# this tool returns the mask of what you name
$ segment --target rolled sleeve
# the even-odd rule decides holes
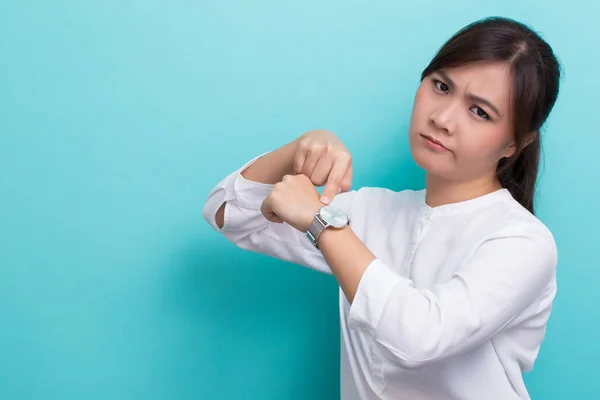
[[[232,188],[232,196],[231,201],[245,208],[252,209],[260,209],[263,201],[271,192],[274,185],[251,181],[248,180],[241,175],[242,169],[233,180]]]
[[[217,212],[223,203],[231,203],[245,209],[252,210],[260,209],[262,202],[268,195],[272,189],[272,185],[249,181],[240,174],[257,160],[270,152],[267,152],[253,158],[235,171],[231,173],[218,183],[210,192],[203,208],[203,216],[212,228],[220,232],[226,232],[231,224],[231,216],[229,210],[225,209],[224,222],[223,227],[219,228],[216,223],[215,217]]]
[[[412,282],[403,278],[394,272],[384,263],[379,259],[374,259],[367,268],[360,280],[357,290],[349,312],[348,327],[352,329],[373,335],[377,329],[387,304],[392,294],[401,285],[408,287],[412,286]]]
[[[349,312],[348,327],[367,335],[384,351],[391,362],[396,362],[406,368],[417,367],[474,348],[490,338],[518,317],[531,318],[545,312],[539,305],[544,296],[552,296],[555,276],[556,252],[553,240],[549,235],[523,231],[527,236],[506,236],[488,239],[478,249],[467,263],[447,282],[428,289],[416,289],[409,280],[396,274],[380,260],[373,261],[364,273]]]

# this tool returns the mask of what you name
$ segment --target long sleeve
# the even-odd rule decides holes
[[[550,233],[528,224],[515,224],[504,232],[484,241],[465,264],[445,283],[436,285],[430,289],[416,289],[411,281],[395,273],[378,258],[370,264],[362,277],[349,313],[348,326],[371,337],[390,361],[407,368],[416,367],[471,349],[483,343],[524,313],[531,317],[546,311],[540,299],[551,298],[555,291],[555,270],[557,259],[556,247]]]
[[[209,194],[203,210],[204,219],[216,230],[221,233],[233,244],[243,249],[264,254],[326,273],[332,274],[320,251],[313,246],[304,233],[285,223],[272,223],[264,217],[260,210],[263,201],[271,192],[273,185],[250,181],[244,178],[241,173],[264,154],[254,158],[222,180]],[[336,195],[330,204],[340,208],[350,215],[351,203],[356,191],[352,191]],[[221,229],[216,225],[215,216],[218,210],[225,201],[224,225]]]

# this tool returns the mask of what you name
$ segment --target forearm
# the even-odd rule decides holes
[[[286,174],[293,174],[293,161],[296,150],[298,139],[297,139],[263,156],[242,172],[242,176],[246,179],[252,181],[267,184],[274,184],[280,182]]]
[[[376,257],[354,233],[349,226],[342,229],[325,229],[321,234],[318,241],[320,249],[332,272],[335,276],[346,297],[348,302],[352,303],[361,279],[367,268]]]
[[[280,182],[286,174],[293,174],[293,159],[299,138],[259,158],[241,173],[244,178],[250,181],[267,184],[274,184]],[[224,222],[224,216],[226,203],[222,203],[215,216],[215,221],[218,227],[222,229]]]

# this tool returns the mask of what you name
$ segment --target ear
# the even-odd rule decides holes
[[[525,138],[520,148],[520,152],[524,149],[535,140],[537,136],[537,132],[531,132],[527,134],[526,134]],[[503,158],[508,158],[512,157],[515,153],[517,149],[516,142],[512,141],[506,148],[503,154]]]
[[[536,132],[529,132],[525,137],[525,139],[521,148],[522,151],[524,149],[533,142],[537,137],[538,133]]]
[[[502,158],[509,158],[513,156],[516,150],[516,143],[513,141],[506,147],[502,155]]]

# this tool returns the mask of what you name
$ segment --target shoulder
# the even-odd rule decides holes
[[[482,243],[490,245],[497,251],[497,256],[501,259],[505,258],[514,260],[520,264],[522,262],[526,264],[526,274],[535,274],[543,276],[553,285],[555,284],[557,263],[558,263],[558,250],[554,236],[548,226],[513,199],[509,198],[495,206],[489,213],[488,218],[484,218],[480,232],[482,237]]]
[[[490,227],[490,234],[496,236],[522,237],[529,239],[545,249],[555,253],[557,250],[554,236],[547,225],[512,198],[510,198],[499,204]]]

